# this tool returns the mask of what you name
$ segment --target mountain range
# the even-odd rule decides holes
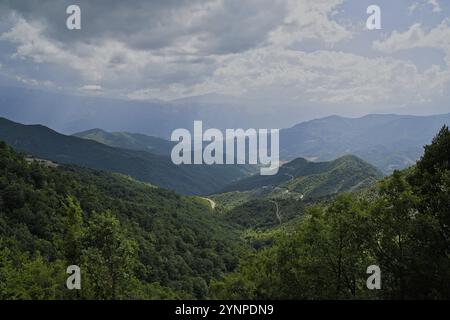
[[[164,188],[171,189],[183,194],[210,194],[220,190],[230,183],[247,175],[253,171],[250,167],[243,165],[229,165],[225,166],[215,165],[210,166],[204,165],[185,165],[177,166],[173,164],[169,156],[151,153],[144,151],[113,147],[94,141],[73,136],[64,135],[41,125],[25,125],[13,122],[4,118],[0,118],[0,140],[4,141],[17,150],[28,153],[36,157],[64,164],[75,164],[81,166],[125,174],[142,181],[150,183]],[[161,142],[157,138],[153,141]],[[143,140],[152,140],[148,137]],[[162,146],[159,153],[163,152]]]
[[[301,123],[293,127],[281,130],[280,135],[280,157],[284,160],[289,160],[301,157],[316,161],[329,161],[348,154],[353,154],[375,166],[384,173],[389,173],[397,169],[402,169],[412,165],[421,157],[423,150],[423,146],[431,141],[436,132],[445,124],[450,124],[450,113],[441,115],[423,116],[387,115],[369,115],[359,118],[348,118],[337,116],[328,117]]]
[[[261,125],[254,111],[248,110],[240,104],[232,105],[224,105],[220,103],[208,103],[185,100],[168,102],[155,100],[151,101],[143,101],[124,99],[117,99],[94,96],[70,95],[63,93],[24,88],[0,87],[0,116],[20,123],[29,124],[39,123],[65,134],[72,134],[97,128],[113,132],[122,131],[139,133],[168,139],[174,129],[183,128],[192,129],[194,120],[202,120],[205,127],[222,129],[238,127],[257,127]],[[267,120],[270,124],[270,116]]]
[[[149,151],[155,154],[166,155],[171,144],[166,141],[174,129],[181,128],[192,129],[194,120],[202,120],[205,128],[217,128],[223,130],[227,128],[262,128],[258,126],[270,124],[272,128],[281,123],[274,118],[272,123],[262,109],[257,117],[236,99],[224,106],[219,97],[206,97],[195,99],[183,99],[171,102],[155,101],[134,101],[88,96],[71,95],[32,89],[0,87],[0,116],[22,123],[29,124],[39,123],[65,134],[74,134],[113,146],[142,151]],[[431,140],[436,131],[444,124],[450,124],[450,114],[427,116],[420,116],[385,114],[371,114],[358,118],[350,118],[339,116],[333,116],[302,122],[280,131],[280,156],[283,161],[289,161],[299,157],[315,161],[330,161],[348,154],[353,154],[375,166],[387,175],[396,169],[402,169],[415,163],[422,154],[422,147]],[[290,123],[296,116],[292,113]],[[106,132],[115,132],[107,136]],[[266,119],[260,121],[258,117]],[[163,139],[158,141],[155,137]]]

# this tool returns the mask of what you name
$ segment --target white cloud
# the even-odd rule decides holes
[[[270,50],[256,50],[239,57],[234,57],[215,73],[216,77],[227,83],[233,83],[236,88],[246,88],[249,93],[257,94],[263,92],[281,97],[286,96],[292,97],[297,96],[304,100],[327,103],[363,103],[372,104],[389,102],[402,104],[433,97],[441,92],[442,77],[450,78],[448,74],[435,67],[423,73],[419,71],[413,63],[387,58],[371,59],[352,54],[332,51],[320,51],[309,53],[290,50],[280,50],[274,47]]]
[[[179,98],[187,96],[214,93],[260,99],[278,97],[281,105],[289,99],[294,100],[298,103],[309,102],[332,104],[404,104],[429,100],[443,94],[444,89],[450,78],[450,73],[435,66],[421,73],[413,63],[389,58],[372,59],[352,54],[333,51],[302,52],[287,49],[281,50],[277,47],[252,49],[242,54],[231,55],[223,59],[220,67],[209,77],[192,85],[179,85],[156,90],[152,89],[137,91],[131,98]]]
[[[381,52],[390,53],[416,48],[433,48],[442,50],[446,55],[446,63],[450,68],[450,18],[447,18],[438,25],[427,32],[420,23],[414,24],[406,31],[402,33],[397,31],[395,31],[386,39],[374,42],[373,47]]]
[[[450,19],[445,19],[438,25],[428,31],[419,23],[412,25],[407,31],[403,32],[394,31],[390,36],[383,40],[375,41],[373,45],[374,49],[388,54],[418,48],[431,48],[441,50],[445,55],[445,68],[433,65],[422,73],[422,81],[417,82],[424,88],[416,88],[421,92],[428,92],[429,99],[433,99],[433,94],[437,96],[442,96],[449,87],[450,83]],[[415,81],[413,77],[410,81]]]
[[[277,25],[272,26],[278,19],[279,11],[272,14],[258,10],[252,20],[236,24],[239,28],[246,26],[241,30],[230,29],[231,20],[224,23],[212,23],[234,15],[241,2],[214,0],[205,5],[196,5],[182,15],[185,28],[192,32],[181,32],[164,46],[152,48],[141,48],[129,44],[121,38],[105,37],[99,41],[76,41],[68,43],[52,38],[48,33],[45,25],[18,17],[11,29],[0,36],[0,41],[7,41],[16,45],[15,58],[28,60],[38,64],[51,64],[70,71],[82,77],[73,87],[88,92],[115,93],[133,99],[161,99],[166,100],[215,93],[231,96],[266,97],[283,100],[289,99],[301,102],[314,102],[332,104],[405,104],[417,101],[426,101],[442,94],[448,86],[449,71],[434,65],[422,72],[411,62],[388,58],[370,58],[359,55],[330,50],[335,44],[352,38],[354,33],[331,18],[345,0],[276,0],[276,4],[285,7],[284,15]],[[431,47],[443,49],[447,54],[447,62],[450,66],[450,43],[449,20],[427,32],[417,23],[404,33],[393,32],[389,38],[374,43],[374,48],[387,53],[418,47]],[[307,40],[314,40],[321,44],[324,50],[306,52],[291,49]],[[264,26],[262,35],[257,31],[260,21],[266,21],[268,16],[271,23]],[[246,45],[244,50],[229,50],[240,45],[241,40]],[[162,34],[176,32],[170,25],[168,30],[159,30]],[[240,34],[238,43],[227,36]],[[246,40],[254,38],[251,47]]]
[[[352,37],[352,33],[343,26],[330,18],[336,11],[335,9],[345,1],[343,0],[320,0],[308,1],[288,0],[288,13],[281,25],[271,33],[269,38],[271,43],[275,45],[288,46],[298,42],[311,39],[320,41],[329,46]]]
[[[46,80],[47,81],[38,80],[31,78],[25,77],[20,75],[16,75],[15,78],[18,82],[34,87],[42,87],[53,88],[53,89],[57,88],[54,84],[53,82]]]
[[[411,14],[415,12],[418,8],[420,4],[418,3],[420,2],[413,2],[408,8],[408,13]]]
[[[247,89],[237,89],[231,84],[205,84],[203,79],[208,79],[230,54],[242,54],[245,50],[232,53],[219,49],[224,46],[235,46],[227,42],[237,37],[246,41],[241,41],[245,47],[248,40],[258,47],[277,46],[281,49],[295,43],[313,39],[329,46],[350,37],[351,33],[330,18],[331,14],[343,0],[248,0],[252,3],[243,4],[239,1],[212,0],[203,4],[196,2],[191,6],[183,6],[177,10],[178,19],[184,23],[179,29],[180,33],[162,48],[148,49],[139,49],[129,45],[120,38],[108,37],[96,42],[86,41],[63,42],[49,36],[45,24],[15,16],[13,28],[0,35],[0,40],[8,41],[16,45],[17,49],[13,57],[17,59],[26,59],[38,64],[51,64],[78,73],[82,78],[82,83],[97,83],[105,89],[114,89],[128,92],[130,96],[141,97],[151,93],[157,93],[166,98],[170,98],[163,92],[173,92],[176,97],[206,92],[214,89],[230,93],[241,93]],[[267,39],[263,46],[250,38],[266,31]],[[163,33],[173,33],[172,27],[168,24],[162,24],[157,28],[169,28],[170,30],[159,30]],[[240,11],[249,14],[254,14],[250,18],[242,16],[235,17]],[[239,29],[228,29],[233,22],[238,21],[236,25]],[[266,20],[276,22],[279,26],[267,24]],[[261,21],[266,26],[261,29]],[[152,35],[156,30],[148,30]],[[192,30],[185,34],[183,30]],[[272,6],[274,10],[266,10]],[[231,21],[222,21],[226,18]],[[260,5],[264,1],[264,6]]]
[[[84,79],[95,82],[105,81],[103,82],[114,81],[128,73],[134,73],[139,74],[143,69],[151,64],[163,64],[165,59],[163,56],[153,55],[147,51],[130,49],[120,42],[112,40],[106,40],[102,43],[78,43],[74,46],[68,46],[62,43],[48,38],[44,33],[45,27],[37,23],[30,23],[19,17],[14,26],[7,32],[0,35],[0,40],[7,40],[17,45],[16,53],[11,57],[17,59],[29,59],[38,64],[52,64],[71,69],[80,73]]]
[[[432,6],[432,11],[438,13],[442,11],[440,4],[438,1],[439,0],[428,0],[428,4]]]
[[[418,1],[413,2],[408,8],[408,13],[411,14],[418,10],[419,8],[424,7],[431,7],[433,13],[438,13],[442,12],[442,9],[438,0],[421,0],[420,2]]]
[[[98,92],[103,90],[103,88],[101,86],[97,85],[85,85],[81,87],[80,86],[80,90],[85,91],[94,92]]]
[[[17,45],[17,49],[13,57],[23,59],[30,58],[36,63],[40,64],[45,63],[50,63],[63,66],[69,66],[93,78],[97,78],[101,77],[93,71],[86,62],[86,61],[71,52],[70,48],[64,48],[63,44],[52,41],[43,35],[43,32],[45,28],[42,24],[36,23],[31,24],[22,18],[17,18],[14,26],[7,32],[0,35],[0,40],[6,40]]]

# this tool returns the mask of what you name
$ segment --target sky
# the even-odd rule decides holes
[[[264,109],[278,112],[294,110],[314,115],[338,114],[347,115],[361,115],[369,113],[391,113],[430,114],[450,112],[450,1],[438,0],[154,0],[91,0],[87,1],[13,0],[0,0],[0,86],[19,86],[84,95],[91,95],[133,100],[196,101],[217,101],[231,104],[242,103],[256,111]],[[66,25],[66,7],[75,3],[81,7],[81,30],[67,30]],[[366,29],[367,6],[377,4],[381,10],[381,30]]]

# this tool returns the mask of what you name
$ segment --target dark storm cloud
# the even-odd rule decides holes
[[[399,50],[415,49],[418,45],[438,50],[450,58],[450,48],[445,41],[450,31],[448,20],[431,21],[422,28],[415,19],[406,21],[405,26],[411,25],[412,31],[386,29],[363,40],[369,34],[362,28],[367,12],[359,0],[130,0],[0,0],[0,83],[2,77],[37,86],[53,84],[67,91],[102,91],[105,96],[116,96],[134,99],[173,99],[213,94],[236,97],[248,97],[259,109],[261,102],[273,101],[273,105],[297,105],[303,101],[337,105],[351,103],[361,105],[390,104],[406,104],[412,101],[427,101],[447,92],[450,77],[449,64],[436,67],[432,56],[426,55],[429,65],[420,69],[415,65],[416,55],[413,51],[405,59],[394,55]],[[80,4],[82,12],[82,31],[69,31],[66,27],[66,7],[72,4]],[[404,2],[396,14],[401,17],[408,7]],[[419,44],[415,36],[419,28],[423,38]],[[379,0],[380,5],[384,3],[392,8],[391,0]],[[371,44],[375,39],[379,50],[375,53]],[[390,32],[394,40],[384,39]],[[314,43],[314,51],[306,48]]]
[[[63,43],[101,41],[107,39],[113,39],[125,43],[130,47],[136,49],[155,50],[170,47],[188,41],[194,40],[196,49],[202,54],[221,53],[237,53],[259,45],[265,41],[269,32],[282,22],[286,9],[285,5],[272,0],[252,0],[248,1],[234,0],[223,1],[211,0],[132,0],[128,1],[118,0],[64,1],[44,0],[34,0],[24,1],[4,0],[0,5],[1,11],[5,13],[13,11],[17,13],[28,21],[36,21],[46,26],[46,35]],[[67,16],[65,13],[67,6],[78,3],[82,11],[82,31],[72,32],[66,29],[65,24]]]

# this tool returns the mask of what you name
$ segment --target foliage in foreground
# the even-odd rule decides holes
[[[377,197],[369,201],[355,195],[344,194],[328,205],[318,205],[308,208],[304,217],[297,224],[293,232],[278,234],[273,246],[257,250],[243,259],[238,270],[212,285],[212,294],[214,298],[251,299],[361,299],[373,298],[396,299],[450,299],[450,131],[444,126],[429,146],[425,147],[425,153],[414,169],[395,173],[380,183]],[[374,264],[381,268],[382,290],[369,291],[366,286],[367,267]]]

